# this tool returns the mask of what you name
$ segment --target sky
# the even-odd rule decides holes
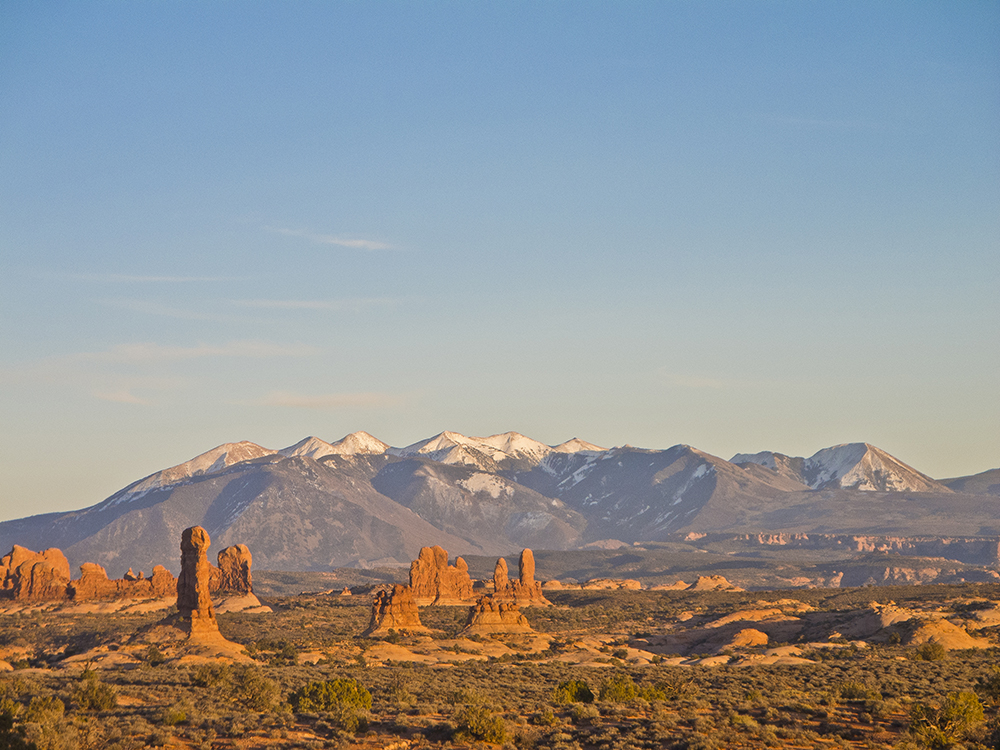
[[[514,430],[551,445],[576,437],[604,446],[668,447],[682,442],[721,457],[767,449],[804,457],[836,443],[867,441],[937,479],[1000,468],[1000,4],[993,2],[703,2],[182,2],[0,3],[0,520],[93,505],[129,483],[227,442],[249,440],[277,450],[312,434],[330,442],[359,429],[400,447],[449,429],[476,437]]]

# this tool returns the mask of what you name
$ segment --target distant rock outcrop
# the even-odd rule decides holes
[[[104,568],[94,563],[84,563],[81,567],[81,578],[68,583],[68,598],[75,602],[121,599],[149,599],[171,597],[176,591],[176,580],[167,569],[159,565],[155,566],[151,578],[145,578],[143,573],[128,575],[122,579],[109,579]]]
[[[586,589],[637,590],[641,590],[642,585],[639,580],[631,579],[597,578],[587,581],[581,584],[581,588]]]
[[[0,560],[0,580],[3,590],[11,592],[10,596],[17,600],[35,602],[66,599],[66,588],[69,582],[69,564],[67,558],[60,550],[53,548],[38,553],[15,544],[10,553]]]
[[[471,609],[463,632],[467,634],[514,633],[526,633],[533,632],[529,622],[520,611],[516,602],[508,598],[499,598],[494,595],[485,595],[479,599]]]
[[[218,568],[212,571],[210,591],[214,594],[233,595],[246,595],[252,593],[252,576],[251,572],[252,556],[248,547],[242,543],[222,549],[217,555]]]
[[[520,606],[550,606],[551,604],[544,596],[541,583],[534,580],[535,564],[532,550],[525,548],[521,553],[519,560],[519,577],[511,582],[509,577],[507,564],[504,558],[498,559],[495,567],[493,580],[494,586],[494,597],[512,599]]]
[[[417,559],[411,563],[409,588],[417,605],[460,605],[467,604],[474,599],[473,584],[468,571],[468,565],[462,557],[457,557],[454,567],[448,564],[448,553],[441,546],[422,547]]]
[[[420,622],[418,608],[411,587],[397,584],[390,590],[384,589],[377,592],[373,600],[370,622],[363,635],[370,636],[386,634],[391,630],[400,631],[421,632],[429,630]]]
[[[743,591],[744,589],[736,586],[727,580],[724,576],[718,575],[710,575],[706,576],[699,576],[695,582],[686,588],[687,590],[694,591]]]

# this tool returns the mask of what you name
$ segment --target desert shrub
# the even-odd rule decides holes
[[[1000,703],[1000,667],[994,667],[990,673],[977,678],[977,683],[975,687],[975,691],[994,704]]]
[[[852,680],[840,683],[837,688],[837,694],[840,699],[848,701],[880,701],[882,697],[881,693],[876,689],[861,682]]]
[[[190,707],[184,704],[174,704],[174,705],[166,707],[159,713],[158,717],[159,723],[165,726],[175,726],[187,722]]]
[[[933,748],[946,748],[966,736],[973,728],[982,723],[984,716],[983,707],[975,693],[967,691],[947,694],[943,706],[936,708],[920,703],[916,704],[911,711],[910,732],[917,737],[924,747]]]
[[[506,727],[502,717],[494,714],[484,703],[478,702],[465,706],[458,711],[455,717],[456,729],[456,739],[463,740],[477,740],[497,744],[504,744],[507,735]]]
[[[113,686],[103,683],[94,670],[89,669],[84,671],[82,679],[73,694],[73,702],[78,710],[107,711],[117,706],[117,692]]]
[[[939,643],[931,641],[927,641],[916,648],[913,659],[925,661],[939,661],[946,658],[947,652],[943,645]]]
[[[230,667],[224,664],[222,665],[201,665],[195,668],[191,677],[191,683],[199,687],[213,687],[230,683],[232,675]]]
[[[146,650],[144,656],[146,662],[151,666],[159,666],[166,662],[166,657],[155,644],[151,644]]]
[[[22,710],[21,703],[5,698],[0,701],[0,748],[7,750],[38,750],[37,745],[25,739],[25,728],[16,721]]]
[[[353,679],[335,679],[330,681],[309,683],[292,694],[291,702],[295,711],[301,713],[329,713],[328,719],[333,725],[350,732],[355,732],[367,725],[367,717],[372,705],[372,697],[369,691]]]
[[[587,724],[596,722],[600,717],[600,712],[594,705],[576,704],[571,711],[571,715],[572,719],[575,724]]]
[[[625,703],[634,700],[638,697],[638,689],[634,681],[630,675],[624,673],[620,673],[612,677],[603,683],[599,692],[599,700],[614,703]]]
[[[278,686],[271,680],[267,678],[259,668],[253,667],[246,667],[234,673],[232,683],[232,694],[235,701],[240,705],[252,711],[259,712],[267,711],[273,708],[279,696]]]
[[[553,692],[553,701],[560,704],[581,703],[591,703],[594,699],[594,694],[586,681],[575,679],[561,682]]]

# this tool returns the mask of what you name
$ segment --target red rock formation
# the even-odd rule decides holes
[[[429,630],[420,622],[418,608],[414,597],[411,588],[397,583],[391,590],[384,589],[377,592],[373,600],[370,622],[363,635],[367,636],[387,634],[390,629],[398,631],[425,631]]]
[[[474,599],[473,586],[468,570],[468,566],[462,557],[458,557],[454,566],[448,565],[448,552],[439,546],[421,548],[418,558],[410,565],[410,589],[417,605],[459,605],[466,604]]]
[[[494,596],[498,598],[513,599],[518,606],[547,606],[551,604],[544,596],[541,584],[534,580],[535,563],[532,551],[526,548],[522,551],[519,561],[519,578],[513,581],[509,579],[507,563],[504,558],[498,559],[495,567],[493,579],[494,585]]]
[[[252,577],[251,572],[252,556],[247,546],[243,544],[238,544],[223,549],[217,556],[218,568],[212,570],[211,585],[212,594],[243,595],[252,593]]]
[[[140,571],[138,576],[126,574],[123,579],[109,579],[104,568],[94,563],[84,563],[81,567],[81,578],[69,582],[69,598],[74,602],[129,599],[142,600],[168,597],[176,593],[176,580],[168,570],[160,565],[155,566],[151,577],[146,579]]]
[[[177,600],[178,614],[182,627],[188,631],[192,640],[203,639],[221,638],[209,590],[210,568],[206,553],[210,543],[209,534],[201,527],[197,526],[183,530],[181,542],[181,574],[177,581]]]
[[[4,590],[9,591],[14,598],[21,601],[58,601],[66,598],[69,579],[69,562],[60,550],[53,548],[37,553],[15,544],[10,553],[0,560],[0,581]]]
[[[471,607],[463,633],[469,634],[510,633],[525,633],[532,632],[531,627],[524,615],[520,613],[517,603],[510,599],[488,594],[479,599],[475,605]]]

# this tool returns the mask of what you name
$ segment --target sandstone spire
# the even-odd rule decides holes
[[[214,610],[209,591],[211,571],[207,556],[210,539],[208,534],[200,525],[183,530],[181,541],[181,573],[177,583],[177,604],[179,616],[183,624],[188,627],[192,639],[215,635],[220,637]]]
[[[496,563],[493,577],[494,585],[494,592],[497,594],[502,594],[507,591],[510,587],[508,572],[508,566],[506,560],[501,557]]]

